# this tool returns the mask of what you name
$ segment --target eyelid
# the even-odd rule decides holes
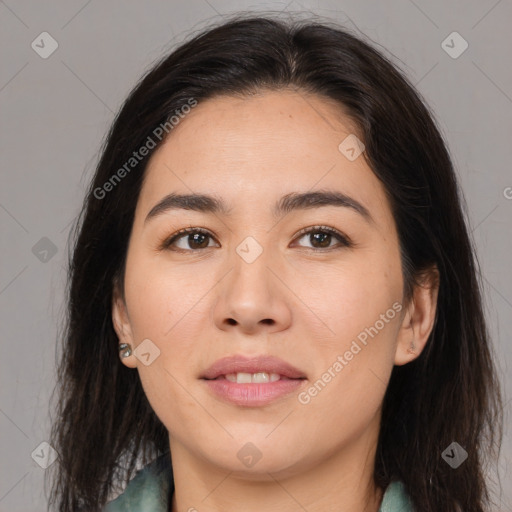
[[[301,229],[301,230],[294,235],[294,238],[298,236],[312,232],[319,231],[324,231],[334,235],[336,235],[342,238],[349,239],[345,235],[336,229],[332,227],[325,225],[313,225]]]

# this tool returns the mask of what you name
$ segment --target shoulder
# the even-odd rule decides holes
[[[407,492],[404,483],[396,479],[389,484],[385,491],[381,505],[378,512],[414,512],[411,500]]]
[[[169,498],[173,490],[173,479],[171,463],[169,454],[163,454],[146,466],[137,472],[134,478],[128,482],[128,484],[122,494],[108,503],[101,512],[167,512],[168,508]]]

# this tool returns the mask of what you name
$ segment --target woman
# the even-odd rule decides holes
[[[92,510],[197,511],[259,510],[432,511],[485,511],[493,503],[483,471],[501,440],[501,398],[483,313],[476,260],[461,206],[460,193],[448,151],[428,109],[401,72],[372,47],[339,27],[316,23],[287,24],[271,18],[238,17],[198,35],[161,60],[130,93],[110,131],[78,223],[70,270],[69,313],[60,371],[60,406],[51,439],[60,455],[51,500],[62,511]]]

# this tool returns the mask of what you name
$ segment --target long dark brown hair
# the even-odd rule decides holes
[[[440,277],[436,322],[426,347],[416,361],[394,368],[385,396],[374,473],[375,484],[385,489],[392,479],[402,480],[418,512],[484,512],[493,504],[487,465],[497,461],[502,437],[502,397],[482,305],[482,285],[473,242],[466,223],[466,209],[448,151],[430,110],[401,70],[364,38],[330,22],[302,21],[287,22],[274,17],[242,14],[209,28],[165,56],[141,79],[123,104],[105,140],[97,168],[71,235],[67,295],[67,315],[58,346],[58,395],[50,442],[60,455],[52,467],[52,490],[48,505],[57,504],[59,512],[96,511],[133,476],[137,464],[145,464],[169,450],[168,433],[147,400],[137,373],[119,362],[117,337],[110,317],[114,283],[123,284],[127,246],[147,162],[160,143],[106,192],[104,186],[161,125],[192,99],[201,102],[218,95],[244,95],[264,90],[288,88],[316,94],[340,105],[359,130],[366,149],[364,157],[387,191],[399,235],[406,300],[422,272],[436,264]],[[440,454],[455,440],[468,454],[467,460],[454,470]]]

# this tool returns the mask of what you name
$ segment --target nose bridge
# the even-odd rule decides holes
[[[273,249],[268,246],[268,237],[258,236],[262,242],[260,243],[255,236],[248,235],[236,246],[231,259],[231,263],[234,267],[231,279],[232,281],[231,286],[238,286],[242,292],[245,291],[250,293],[251,288],[258,287],[257,293],[270,294],[271,284],[269,281],[271,272],[269,271],[268,266],[272,266],[272,260],[276,261]]]
[[[270,238],[263,235],[259,238],[266,238],[260,243],[254,236],[248,235],[234,249],[228,260],[228,264],[231,270],[219,291],[219,299],[216,303],[214,315],[217,324],[221,329],[236,322],[242,329],[253,331],[259,325],[272,325],[276,328],[283,328],[291,316],[276,278],[270,268],[276,267],[276,254],[273,249],[265,246]]]

